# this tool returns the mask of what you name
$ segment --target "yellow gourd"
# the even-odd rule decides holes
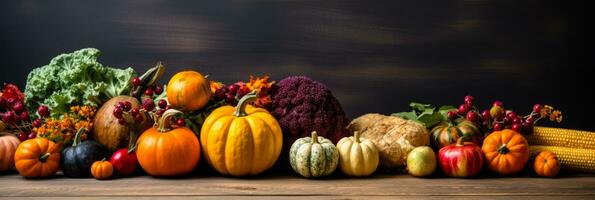
[[[260,173],[272,167],[278,158],[280,154],[282,146],[282,134],[281,129],[277,121],[269,112],[264,109],[254,107],[248,104],[257,98],[257,94],[253,92],[243,97],[235,108],[231,106],[222,106],[213,111],[206,119],[201,131],[200,141],[203,149],[205,158],[209,164],[221,174],[234,176],[255,175]]]
[[[338,147],[340,158],[340,167],[344,174],[352,176],[367,176],[373,173],[376,169],[379,163],[379,152],[375,144],[371,141],[366,139],[360,138],[359,132],[355,131],[354,136],[342,138],[337,144],[337,149]]]

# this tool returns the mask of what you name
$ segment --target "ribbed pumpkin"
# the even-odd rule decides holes
[[[560,167],[560,162],[556,154],[552,152],[548,151],[541,151],[535,158],[534,165],[534,169],[537,175],[545,177],[554,177],[559,173],[561,166]]]
[[[462,120],[458,122],[445,122],[435,126],[431,131],[431,144],[433,148],[437,151],[446,146],[456,143],[458,139],[464,135],[469,135],[466,141],[473,142],[480,147],[483,139],[482,131],[472,122],[467,120]]]
[[[15,154],[15,166],[20,175],[29,178],[36,178],[52,176],[57,172],[60,166],[60,146],[53,142],[45,138],[36,138],[34,139],[30,139],[23,142],[19,145]]]
[[[222,106],[213,111],[206,119],[201,131],[201,142],[205,157],[208,163],[221,174],[236,176],[253,175],[258,174],[272,167],[275,163],[280,155],[283,141],[281,129],[276,119],[265,109],[254,107],[248,104],[257,99],[256,93],[252,92],[243,97],[235,108],[231,106]]]
[[[138,161],[142,168],[149,174],[153,176],[176,176],[185,174],[191,172],[199,162],[200,158],[200,145],[198,140],[194,133],[187,127],[180,127],[174,128],[170,125],[172,117],[183,112],[173,109],[169,109],[163,113],[162,117],[159,119],[157,127],[150,128],[143,133],[138,140],[136,152]]]
[[[337,148],[339,152],[340,158],[340,167],[343,173],[347,175],[354,176],[367,176],[373,173],[376,169],[379,163],[379,152],[375,144],[371,141],[360,137],[359,132],[355,131],[354,136],[342,138],[337,144]]]
[[[17,148],[20,143],[20,140],[12,134],[10,133],[4,132],[0,132],[0,172],[6,171],[11,169],[15,166],[14,156]]]
[[[118,119],[113,115],[113,111],[118,102],[122,102],[126,101],[130,102],[133,108],[141,106],[137,99],[129,96],[117,96],[104,103],[97,112],[94,118],[93,125],[92,139],[98,143],[103,145],[110,153],[116,151],[121,148],[125,148],[129,144],[130,134],[132,127],[127,125],[122,125],[118,123]],[[145,117],[143,123],[142,127],[149,128],[153,123],[150,117]]]
[[[192,111],[197,110],[201,108],[206,105],[210,98],[212,94],[209,82],[205,79],[203,75],[198,72],[194,71],[183,71],[176,74],[172,77],[167,85],[167,97],[168,101],[174,108],[178,108],[184,111]]]
[[[489,136],[487,136],[483,142],[482,150],[485,156],[488,167],[491,171],[504,175],[516,173],[523,169],[529,158],[530,150],[529,151],[527,140],[519,133],[509,129],[504,129],[506,130],[492,132]]]
[[[113,166],[110,162],[103,159],[103,160],[94,162],[91,167],[91,173],[93,177],[99,180],[102,180],[110,178],[113,174],[114,168],[113,170]]]
[[[320,177],[329,175],[336,170],[339,160],[339,153],[337,149],[330,140],[323,137],[319,137],[314,130],[311,137],[306,137],[298,139],[291,146],[289,154],[290,163],[294,171],[305,177]]]

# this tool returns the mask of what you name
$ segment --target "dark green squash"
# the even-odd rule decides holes
[[[107,149],[102,145],[94,141],[89,141],[89,140],[82,142],[80,136],[84,129],[80,129],[76,134],[72,146],[66,148],[62,151],[61,158],[61,167],[63,172],[65,176],[73,178],[90,177],[91,166],[93,162],[101,160],[107,157]]]

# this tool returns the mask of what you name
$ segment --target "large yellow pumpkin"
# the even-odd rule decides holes
[[[254,175],[258,174],[272,167],[278,158],[280,154],[282,146],[282,134],[281,129],[277,121],[269,112],[264,109],[254,107],[248,104],[256,99],[257,95],[253,92],[244,96],[235,108],[231,106],[223,106],[213,111],[206,119],[201,131],[201,143],[206,161],[221,174],[235,176]]]
[[[176,74],[172,77],[167,85],[166,91],[168,102],[175,108],[180,109],[184,111],[192,111],[197,110],[205,106],[208,102],[212,94],[209,82],[205,79],[203,75],[198,72],[194,71],[183,71]]]

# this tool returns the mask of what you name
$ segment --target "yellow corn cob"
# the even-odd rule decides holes
[[[549,151],[554,152],[560,160],[561,168],[564,169],[582,172],[595,173],[595,150],[591,149],[570,148],[566,147],[553,146],[531,145],[529,147],[532,155],[536,155],[538,152],[546,150]]]
[[[527,140],[530,145],[536,145],[555,146],[575,148],[591,149],[595,149],[595,132],[565,129],[560,128],[540,127],[535,126],[532,134],[525,135]]]

